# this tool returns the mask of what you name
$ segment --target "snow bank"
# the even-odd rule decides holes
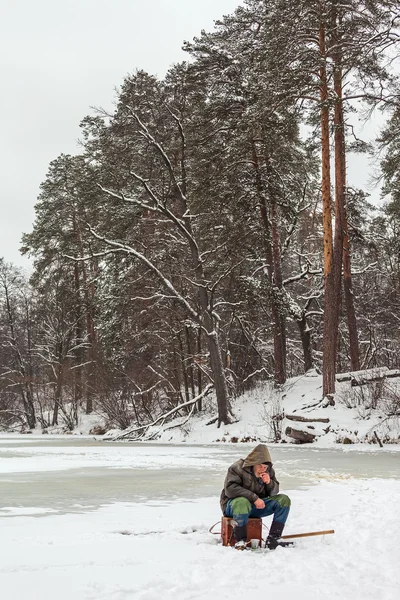
[[[276,428],[280,433],[282,443],[295,443],[285,432],[289,426],[315,435],[314,444],[321,448],[330,448],[344,442],[348,444],[378,443],[374,431],[385,443],[400,444],[400,418],[387,419],[386,412],[389,393],[400,398],[399,379],[388,380],[385,397],[385,389],[380,391],[382,398],[377,402],[373,395],[378,392],[374,387],[382,384],[372,382],[370,386],[357,387],[352,385],[351,374],[344,374],[344,380],[337,383],[337,392],[335,396],[335,404],[326,406],[321,402],[322,394],[322,376],[315,371],[311,371],[306,374],[289,380],[279,389],[274,389],[272,383],[260,384],[254,389],[235,399],[233,403],[235,423],[217,428],[215,423],[209,424],[211,417],[215,415],[215,401],[208,399],[208,410],[193,417],[188,423],[186,417],[179,418],[162,426],[155,426],[148,430],[148,438],[166,443],[195,443],[242,442],[267,442],[276,441]],[[302,422],[290,420],[289,416],[306,420]],[[358,372],[359,378],[364,373],[371,377],[370,372]],[[113,430],[110,435],[115,436],[117,432]],[[375,401],[376,407],[371,406]],[[179,427],[181,421],[184,425]]]

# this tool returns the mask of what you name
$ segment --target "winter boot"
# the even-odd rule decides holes
[[[242,550],[246,549],[247,545],[247,525],[243,525],[245,526],[236,526],[234,529],[234,535],[236,540],[235,547],[236,549],[241,550]]]
[[[283,547],[287,547],[294,546],[293,542],[280,541],[281,536],[284,528],[284,524],[276,521],[273,521],[270,528],[268,538],[267,536],[265,547],[271,550],[275,549],[279,546]]]

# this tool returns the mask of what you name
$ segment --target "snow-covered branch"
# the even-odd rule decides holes
[[[199,402],[203,398],[210,392],[213,386],[212,384],[207,384],[203,391],[197,396],[191,400],[180,404],[172,409],[166,413],[160,416],[149,424],[143,426],[131,428],[124,432],[116,436],[108,438],[109,441],[117,441],[122,439],[126,439],[136,433],[143,432],[160,423],[163,423],[169,418],[184,408],[192,406]]]
[[[191,317],[197,321],[198,319],[198,315],[188,302],[173,285],[171,281],[166,277],[163,274],[150,260],[141,253],[132,247],[114,240],[111,240],[99,234],[89,225],[88,227],[91,234],[97,239],[119,252],[121,251],[134,256],[147,266],[149,269],[172,295],[188,312]]]

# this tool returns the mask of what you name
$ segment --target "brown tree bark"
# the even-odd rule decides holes
[[[197,334],[196,344],[196,348],[197,356],[199,361],[201,360],[202,348],[202,341],[201,328],[199,328]],[[200,365],[198,365],[197,370],[197,380],[198,394],[200,395],[203,389],[202,374],[202,370]],[[198,410],[201,411],[203,407],[202,398],[200,398],[197,405]]]
[[[347,319],[349,332],[351,365],[353,370],[359,370],[360,366],[358,336],[352,288],[351,263],[346,210],[346,161],[345,128],[343,106],[343,87],[342,52],[340,36],[342,23],[341,16],[341,9],[337,8],[334,13],[333,20],[335,51],[333,55],[334,61],[334,81],[335,103],[334,121],[335,139],[335,178],[336,200],[335,245],[335,289],[337,306],[340,307],[340,299],[342,275],[342,264],[343,262],[344,287]],[[338,309],[337,319],[339,325],[339,307]]]
[[[357,371],[361,369],[360,359],[360,355],[357,324],[355,312],[353,289],[352,283],[351,260],[350,243],[349,241],[347,215],[345,210],[344,219],[343,252],[343,260],[344,292],[349,335],[351,368],[353,371]]]
[[[322,193],[323,227],[324,263],[324,314],[323,337],[323,397],[327,396],[335,392],[336,325],[335,310],[338,308],[334,306],[335,300],[333,261],[333,247],[330,180],[330,150],[329,127],[329,101],[326,62],[326,56],[325,23],[321,16],[321,21],[319,33],[319,46],[321,62],[320,71],[321,129],[322,164]],[[324,8],[325,3],[321,2],[321,12]]]
[[[324,232],[324,265],[325,287],[323,367],[323,396],[329,396],[335,392],[336,361],[338,337],[342,279],[342,263],[345,273],[345,294],[352,364],[359,366],[359,353],[357,329],[352,290],[350,254],[347,226],[346,209],[346,164],[345,131],[342,90],[343,78],[341,37],[341,8],[334,6],[330,16],[330,23],[332,27],[332,35],[333,83],[335,99],[334,112],[335,174],[335,232],[334,241],[332,245],[332,232],[330,208],[328,204],[330,183],[329,146],[329,101],[326,62],[327,51],[326,44],[326,2],[320,1],[321,18],[319,38],[319,46],[321,59],[320,78],[322,158],[322,189]]]
[[[336,374],[336,359],[338,351],[338,338],[342,283],[343,239],[344,213],[344,209],[346,189],[346,183],[344,133],[344,124],[342,94],[342,75],[340,41],[338,31],[338,24],[337,15],[333,14],[333,20],[334,40],[335,50],[333,54],[334,60],[333,76],[335,103],[334,106],[334,148],[335,182],[335,222],[334,243],[333,262],[334,280],[332,316],[335,354],[335,376]]]
[[[275,375],[275,382],[282,385],[286,380],[286,321],[282,299],[282,276],[280,252],[280,245],[278,223],[277,205],[273,190],[270,194],[271,206],[271,221],[274,274],[274,298],[276,326],[274,336]]]

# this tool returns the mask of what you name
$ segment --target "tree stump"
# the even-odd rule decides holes
[[[308,432],[303,431],[301,430],[297,430],[291,427],[287,427],[284,434],[296,441],[295,442],[299,444],[306,443],[311,443],[315,440],[316,436],[315,434]]]

